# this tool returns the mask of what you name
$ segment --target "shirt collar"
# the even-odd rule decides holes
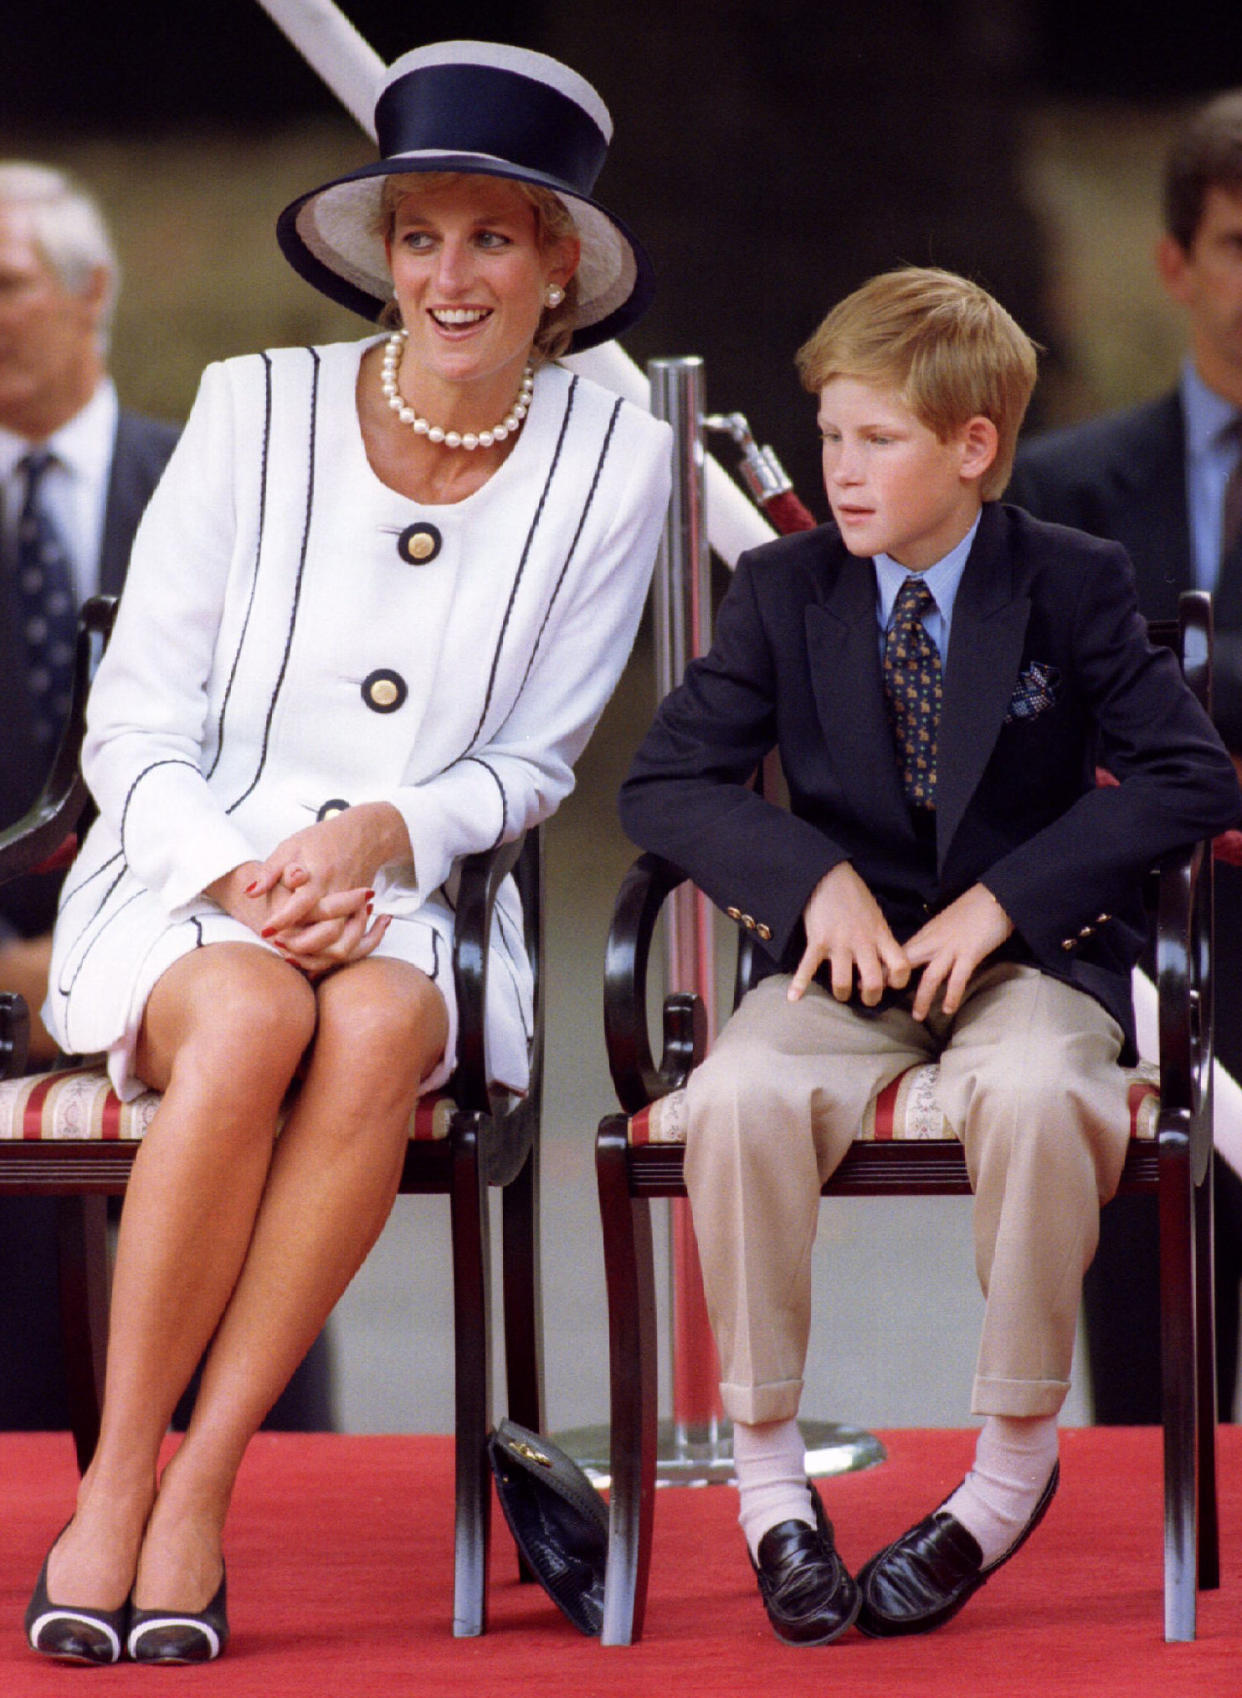
[[[75,478],[102,478],[111,458],[119,412],[119,405],[114,384],[106,377],[83,408],[49,437],[44,445]],[[19,462],[30,449],[30,441],[0,426],[0,480],[13,476]]]
[[[1180,392],[1184,415],[1187,451],[1192,459],[1220,447],[1220,432],[1239,416],[1236,407],[1204,383],[1190,357],[1183,362],[1180,384]]]
[[[981,513],[960,542],[932,566],[917,574],[927,586],[939,610],[947,619],[950,615],[960,581],[979,526]],[[887,627],[896,597],[907,578],[912,575],[909,570],[884,553],[874,556],[881,626]]]

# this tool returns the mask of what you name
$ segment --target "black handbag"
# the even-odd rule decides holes
[[[489,1455],[501,1508],[521,1554],[549,1596],[583,1635],[597,1636],[601,1633],[608,1534],[608,1510],[603,1498],[572,1459],[543,1436],[505,1418],[488,1438]]]

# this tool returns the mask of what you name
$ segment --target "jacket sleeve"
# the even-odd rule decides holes
[[[208,884],[254,854],[254,849],[209,790],[199,767],[207,709],[206,692],[232,554],[234,530],[234,424],[222,366],[207,367],[185,429],[139,526],[114,632],[91,691],[83,753],[83,772],[103,817],[119,839],[131,869],[174,915]]]
[[[614,445],[626,470],[606,496],[612,505],[599,540],[571,562],[527,668],[516,702],[499,727],[450,766],[422,783],[397,787],[384,795],[403,816],[413,850],[414,881],[388,890],[385,905],[415,907],[448,878],[456,859],[515,837],[550,816],[574,787],[573,769],[614,689],[631,650],[646,599],[669,494],[671,432],[647,418]]]
[[[1052,964],[1084,922],[1099,923],[1127,900],[1138,878],[1162,856],[1233,826],[1242,814],[1242,798],[1228,753],[1183,679],[1172,652],[1152,647],[1135,602],[1132,575],[1123,550],[1113,546],[1084,568],[1077,604],[1065,614],[1072,624],[1076,672],[1118,785],[1090,789],[1054,821],[991,866],[983,879],[1038,957]]]
[[[759,604],[752,556],[743,555],[719,610],[713,647],[707,656],[690,664],[684,680],[662,703],[620,792],[621,821],[633,841],[678,865],[720,908],[752,909],[772,935],[764,945],[779,960],[799,925],[807,901],[819,879],[846,855],[821,829],[757,794],[750,781],[762,759],[777,743],[777,682],[775,662]]]

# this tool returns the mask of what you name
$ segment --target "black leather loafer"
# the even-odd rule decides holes
[[[1001,1556],[985,1567],[978,1542],[954,1516],[941,1507],[871,1559],[857,1577],[862,1600],[857,1624],[862,1632],[876,1638],[928,1633],[951,1619],[1000,1567],[1013,1557],[1045,1515],[1059,1482],[1059,1468],[1056,1464],[1024,1530]]]
[[[814,1528],[799,1520],[785,1521],[768,1530],[760,1541],[757,1561],[751,1560],[768,1617],[778,1638],[791,1645],[824,1645],[836,1639],[854,1623],[860,1608],[860,1593],[835,1549],[832,1526],[825,1515],[814,1487],[810,1488],[816,1516]]]

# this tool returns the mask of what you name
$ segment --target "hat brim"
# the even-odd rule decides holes
[[[392,282],[379,225],[383,182],[389,176],[444,172],[505,178],[547,188],[563,201],[573,217],[581,243],[575,325],[568,353],[576,353],[616,338],[646,311],[654,292],[654,271],[640,243],[617,216],[552,177],[487,156],[444,153],[428,153],[381,160],[353,171],[296,199],[279,216],[276,233],[282,252],[299,275],[332,300],[374,322],[392,298]]]

